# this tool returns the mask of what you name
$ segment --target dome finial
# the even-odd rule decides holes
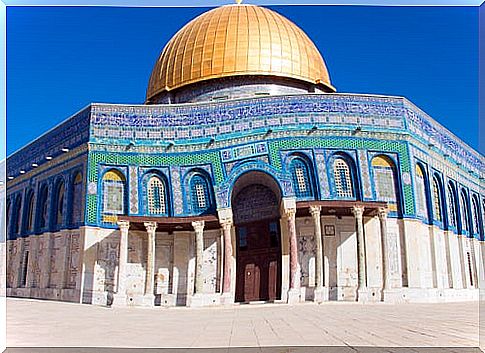
[[[235,0],[235,1],[239,6],[241,4],[243,0]]]

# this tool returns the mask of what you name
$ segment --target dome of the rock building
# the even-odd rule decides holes
[[[151,73],[146,96],[147,103],[157,102],[156,97],[189,85],[215,79],[241,77],[251,77],[252,79],[275,78],[313,86],[324,92],[334,92],[324,60],[315,45],[301,29],[285,17],[269,9],[253,5],[242,4],[222,6],[204,13],[189,22],[173,36],[161,53]]]

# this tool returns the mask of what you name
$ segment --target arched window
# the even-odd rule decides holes
[[[469,219],[470,221],[469,215],[467,197],[465,190],[462,189],[461,192],[460,196],[461,200],[461,222],[462,228],[461,226],[462,231],[468,231],[469,229]]]
[[[116,170],[110,170],[104,174],[102,181],[103,203],[103,222],[110,223],[116,223],[116,215],[121,215],[125,213],[125,178],[123,174]]]
[[[21,224],[22,216],[21,218],[22,201],[22,197],[19,195],[16,199],[14,214],[15,214],[14,220],[15,220],[13,233],[16,234],[20,234]]]
[[[473,196],[472,199],[472,209],[471,207],[472,215],[472,224],[473,226],[472,230],[473,234],[479,234],[480,232],[480,224],[479,213],[480,213],[479,209],[479,205],[477,200],[475,196]]]
[[[210,190],[209,185],[205,177],[199,174],[195,174],[191,179],[190,186],[191,191],[192,209],[193,213],[203,213],[211,208],[211,202],[209,190]]]
[[[147,184],[148,211],[149,214],[154,215],[167,215],[167,204],[166,189],[165,184],[161,178],[157,176],[151,176],[148,181]]]
[[[25,230],[28,232],[33,231],[34,210],[34,195],[31,191],[28,195],[26,203],[27,208],[26,211],[26,215]]]
[[[435,175],[433,178],[433,188],[432,192],[433,192],[432,196],[433,200],[433,216],[435,221],[442,222],[442,211],[441,190],[441,186],[437,176]]]
[[[297,158],[292,159],[290,166],[290,171],[296,196],[300,198],[305,198],[312,197],[313,195],[312,178],[311,180],[310,168],[307,162],[301,158]]]
[[[63,224],[64,206],[65,189],[65,185],[63,181],[60,181],[57,186],[56,190],[56,194],[55,215],[55,222],[56,226],[59,226]]]
[[[72,224],[79,223],[81,220],[83,207],[82,202],[83,195],[82,184],[83,180],[82,179],[82,174],[78,171],[73,178],[72,193],[72,213],[71,218]]]
[[[457,212],[456,197],[455,190],[451,182],[448,185],[448,225],[455,228],[457,227]]]
[[[40,229],[41,229],[45,228],[48,224],[48,189],[47,185],[44,185],[41,189],[39,196],[38,211],[39,222],[38,223]]]
[[[398,211],[396,179],[395,173],[396,169],[394,164],[391,159],[385,156],[375,156],[372,160],[371,164],[372,166],[374,186],[376,193],[376,199],[379,201],[387,202],[390,211],[396,212]]]
[[[416,186],[416,197],[417,215],[424,219],[428,219],[428,211],[426,194],[425,179],[425,172],[420,164],[415,164]]]
[[[352,176],[351,169],[348,163],[342,158],[335,158],[333,165],[333,170],[335,185],[335,193],[337,197],[344,198],[350,198],[354,197],[354,193],[352,181]]]

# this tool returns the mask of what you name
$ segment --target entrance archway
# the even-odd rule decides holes
[[[239,302],[260,301],[273,301],[281,298],[281,239],[279,206],[281,198],[281,194],[277,183],[267,174],[260,172],[250,172],[240,177],[235,186],[232,199],[232,205],[236,235],[236,287],[235,300]]]

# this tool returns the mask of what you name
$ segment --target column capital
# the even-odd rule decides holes
[[[196,232],[202,232],[204,228],[205,225],[205,221],[201,220],[199,221],[194,221],[192,222],[192,226]]]
[[[364,211],[364,206],[356,205],[354,206],[353,206],[351,210],[355,217],[361,219],[363,215]]]
[[[309,207],[309,211],[313,218],[314,217],[320,217],[321,210],[321,206],[317,205],[312,205],[310,206]]]
[[[230,208],[223,208],[225,209],[220,209],[218,210],[218,214],[219,222],[222,228],[231,227],[232,227],[233,223],[233,216],[232,209]]]
[[[125,220],[118,220],[117,223],[120,229],[123,230],[128,230],[130,225],[130,222]]]
[[[144,222],[144,225],[147,231],[147,232],[152,233],[156,231],[157,227],[157,222]]]
[[[380,220],[385,220],[387,218],[388,210],[386,207],[379,207],[378,210],[378,216]]]
[[[283,211],[285,217],[289,219],[291,218],[295,218],[296,214],[296,208],[284,208]]]

